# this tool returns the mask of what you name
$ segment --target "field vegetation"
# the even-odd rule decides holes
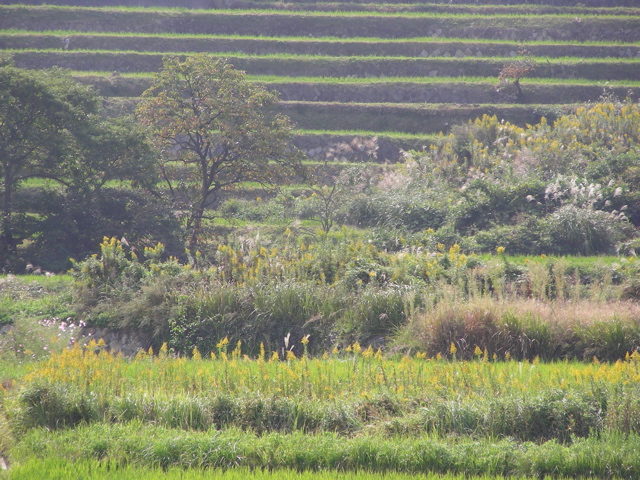
[[[101,8],[55,0],[61,6],[2,5],[0,13],[0,190],[3,194],[0,294],[0,478],[217,478],[490,479],[593,478],[634,479],[640,477],[640,305],[640,239],[640,107],[638,103],[639,11],[634,2],[541,0],[525,5],[509,0],[422,3],[225,1],[186,0],[176,9],[163,0],[121,0]]]
[[[14,378],[3,377],[3,454],[15,468],[10,479],[38,468],[58,472],[92,470],[98,479],[102,469],[125,473],[131,469],[189,469],[189,475],[211,474],[202,468],[276,470],[399,473],[426,473],[507,476],[593,477],[634,478],[640,468],[635,453],[638,440],[637,409],[638,353],[628,354],[616,362],[545,362],[536,357],[530,362],[507,355],[500,358],[477,346],[468,361],[452,342],[444,355],[429,356],[423,349],[392,356],[358,343],[310,357],[313,338],[288,335],[282,351],[261,350],[254,356],[245,355],[243,345],[222,337],[208,356],[194,348],[188,358],[175,355],[166,344],[128,359],[108,352],[103,342],[87,339],[38,361],[27,360],[28,368],[13,371]]]

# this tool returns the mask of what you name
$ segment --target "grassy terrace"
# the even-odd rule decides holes
[[[121,8],[114,9],[6,6],[1,9],[0,28],[9,29],[51,30],[53,24],[59,29],[70,29],[88,32],[97,31],[108,31],[116,24],[118,31],[133,31],[148,33],[234,34],[297,36],[303,31],[310,36],[371,36],[372,31],[381,32],[378,36],[392,38],[441,35],[469,38],[499,38],[517,41],[531,40],[534,33],[555,39],[637,41],[640,37],[640,20],[637,16],[589,15],[578,17],[570,15],[450,15],[419,13],[391,14],[376,12],[277,12],[265,10],[164,10]]]
[[[462,5],[426,3],[387,3],[365,2],[361,3],[347,2],[280,2],[264,0],[238,2],[237,7],[247,8],[295,11],[329,11],[362,12],[383,11],[389,13],[421,12],[433,14],[437,14],[510,15],[543,15],[553,14],[576,15],[635,15],[640,14],[640,9],[631,7],[617,7],[611,8],[575,6],[564,7],[541,5],[522,4],[509,6],[472,4]]]
[[[62,36],[72,37],[72,50],[117,50],[155,52],[240,52],[250,54],[279,53],[286,54],[305,54],[335,56],[370,56],[373,48],[376,56],[420,56],[424,57],[447,56],[509,57],[523,47],[536,57],[567,57],[576,56],[585,58],[612,57],[636,57],[640,55],[640,44],[619,42],[586,42],[579,44],[546,41],[524,42],[517,45],[512,41],[499,42],[457,39],[423,38],[399,39],[364,38],[347,40],[334,38],[312,39],[305,37],[290,38],[217,35],[213,36],[197,35],[144,35],[105,33],[97,35],[74,31],[64,31],[40,33],[20,31],[13,31],[0,34],[0,45],[8,49],[60,49]]]
[[[312,101],[326,99],[348,103],[356,102],[433,103],[509,103],[496,94],[496,79],[483,77],[475,78],[454,77],[360,78],[249,76],[250,80],[278,92],[283,101],[293,100]],[[593,101],[602,95],[605,90],[620,97],[626,96],[629,90],[640,87],[640,81],[609,82],[580,80],[565,80],[557,83],[546,79],[529,79],[520,102],[526,104],[533,103],[542,104],[575,103]],[[78,81],[93,85],[104,97],[138,97],[150,84],[150,77],[141,75],[128,75],[114,76],[110,73],[102,72],[75,72],[75,77]]]
[[[400,76],[495,76],[508,58],[478,58],[470,57],[460,58],[380,57],[373,56],[361,57],[327,57],[308,55],[249,55],[229,52],[225,54],[217,53],[213,57],[226,58],[238,68],[252,75],[319,76]],[[154,53],[89,51],[77,51],[65,52],[54,50],[5,50],[13,54],[17,65],[24,68],[47,68],[58,66],[75,70],[117,70],[121,72],[154,72],[162,66],[162,55]],[[606,81],[619,79],[640,80],[640,59],[586,59],[571,57],[558,59],[540,58],[540,68],[531,75],[543,78],[567,77]],[[174,55],[181,52],[165,52]]]
[[[289,116],[301,130],[320,130],[325,131],[344,130],[348,131],[367,130],[374,132],[385,132],[390,131],[401,132],[413,135],[430,134],[446,131],[453,125],[465,123],[467,119],[480,117],[484,114],[495,115],[516,125],[535,124],[544,116],[552,119],[562,113],[567,113],[575,109],[577,105],[569,104],[556,105],[548,104],[512,105],[479,104],[467,105],[452,104],[396,103],[352,103],[309,101],[282,101],[276,110]],[[132,113],[137,103],[137,98],[123,98],[111,97],[106,102],[106,111],[112,115]]]
[[[372,12],[381,11],[389,13],[396,12],[417,12],[467,14],[563,14],[586,15],[635,15],[639,14],[639,9],[628,0],[625,6],[612,3],[606,6],[583,6],[569,2],[567,6],[530,4],[501,5],[484,2],[476,2],[472,4],[464,1],[454,4],[450,2],[439,2],[412,3],[405,0],[377,2],[373,1],[354,2],[346,1],[293,1],[284,2],[272,0],[239,0],[229,4],[227,8],[239,9],[301,11],[323,11]],[[94,0],[91,5],[112,7],[114,2],[109,0]],[[72,5],[73,1],[65,0],[49,0],[48,5]],[[33,0],[9,0],[5,3],[29,4],[38,2]],[[181,6],[171,8],[198,8],[198,6],[190,6],[188,2],[181,2]],[[122,4],[127,4],[126,0]]]
[[[495,85],[497,81],[494,77],[374,77],[367,78],[359,77],[323,77],[301,76],[291,77],[276,75],[247,75],[248,80],[265,84],[278,83],[295,83],[330,84],[407,84],[428,85],[444,83],[449,84],[453,83],[475,85]],[[113,82],[117,80],[139,82],[146,86],[151,82],[152,74],[147,72],[121,73],[115,76],[109,71],[72,71],[73,76],[80,81],[95,78],[110,78]],[[526,83],[532,85],[577,86],[604,86],[603,81],[576,78],[572,79],[561,79],[539,78],[527,78]],[[640,86],[640,81],[628,80],[622,80],[608,84],[612,86],[635,87]]]
[[[336,130],[382,132],[393,130],[417,136],[440,131],[481,113],[496,113],[518,124],[529,123],[599,97],[605,89],[622,98],[640,83],[640,9],[627,7],[523,5],[467,4],[416,4],[352,2],[333,3],[311,2],[238,2],[230,8],[213,10],[181,8],[140,7],[0,6],[0,47],[13,54],[18,66],[29,68],[65,67],[74,70],[78,79],[93,84],[108,98],[112,114],[130,112],[152,73],[160,68],[162,55],[204,52],[227,58],[254,80],[278,91],[283,102],[281,109],[292,116],[302,131]],[[496,93],[498,71],[522,48],[526,48],[539,65],[523,82],[523,92],[517,102]],[[62,51],[61,37],[70,36],[70,51]],[[120,74],[96,75],[95,70]]]

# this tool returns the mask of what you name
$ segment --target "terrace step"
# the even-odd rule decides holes
[[[494,10],[511,9],[533,9],[545,12],[560,9],[565,9],[569,12],[582,11],[592,9],[602,9],[611,10],[615,8],[626,7],[630,8],[637,7],[637,0],[585,0],[578,2],[571,0],[434,0],[423,2],[400,0],[342,0],[338,3],[331,0],[291,0],[287,2],[282,2],[278,0],[256,0],[252,1],[236,0],[182,0],[178,3],[174,0],[4,0],[3,4],[50,5],[89,7],[137,6],[142,7],[163,7],[167,8],[176,7],[192,9],[233,8],[251,8],[257,6],[263,8],[294,9],[315,9],[330,8],[334,10],[347,9],[355,10],[374,9],[385,11],[400,9],[426,9],[438,11],[464,11],[481,8]]]
[[[489,6],[508,6],[512,7],[531,6],[574,7],[578,3],[582,6],[594,8],[627,7],[637,7],[637,2],[634,0],[585,0],[581,2],[576,2],[572,0],[429,0],[424,3],[435,6],[442,6],[444,3],[450,6],[454,5],[482,7]],[[358,5],[363,4],[371,4],[382,3],[378,0],[341,0],[341,3]],[[291,0],[292,3],[303,4],[332,3],[334,0]],[[422,3],[403,0],[384,0],[384,4]],[[256,3],[267,4],[276,3],[280,0],[256,0]]]
[[[284,2],[272,0],[233,0],[228,2],[220,8],[239,9],[263,9],[289,11],[352,12],[409,13],[470,14],[561,14],[584,15],[637,15],[639,10],[636,4],[630,4],[625,7],[618,7],[614,5],[605,5],[598,7],[588,7],[582,6],[578,3],[564,6],[535,4],[506,5],[469,3],[469,0],[464,4],[407,2],[395,3],[383,2],[375,3],[374,1],[358,2],[342,1],[338,2],[330,1],[298,2],[294,1]]]
[[[308,80],[301,83],[283,79],[283,81],[255,82],[277,92],[283,101],[316,101],[350,103],[452,103],[465,104],[488,103],[512,103],[513,99],[496,91],[496,80],[489,79],[485,82],[454,82],[450,81],[422,83],[384,81],[367,83],[351,83],[347,81],[323,82]],[[528,83],[523,86],[523,93],[518,102],[524,104],[584,103],[597,100],[603,93],[605,86],[601,85],[543,84],[532,84]],[[76,80],[94,86],[102,97],[138,97],[151,85],[151,78],[107,75],[75,75]],[[635,93],[630,87],[606,87],[606,91],[620,98],[624,98]]]
[[[483,104],[466,105],[452,104],[408,104],[386,103],[368,104],[325,102],[281,101],[274,111],[288,115],[298,129],[329,132],[334,131],[348,131],[393,132],[414,135],[425,135],[446,132],[454,125],[467,123],[468,119],[481,118],[484,114],[495,115],[500,119],[522,126],[538,123],[543,116],[552,121],[558,116],[573,111],[579,106],[574,104],[534,105],[505,105]],[[116,116],[133,113],[139,100],[138,98],[110,97],[105,99],[103,103],[107,115]]]
[[[575,110],[576,105],[533,105],[527,106],[515,105],[461,105],[449,104],[445,106],[438,104],[371,104],[308,102],[281,102],[277,110],[287,115],[299,128],[307,130],[347,130],[392,131],[413,134],[431,134],[448,131],[453,125],[466,123],[470,119],[478,118],[484,115],[496,115],[500,120],[504,120],[521,126],[538,123],[543,116],[553,120],[559,115]]]
[[[628,58],[640,57],[640,44],[603,45],[559,43],[555,44],[527,42],[516,46],[513,42],[492,42],[450,41],[435,39],[392,41],[380,39],[355,40],[284,38],[243,38],[216,36],[206,37],[147,36],[115,34],[94,35],[75,32],[64,35],[70,39],[69,49],[74,50],[90,50],[156,52],[236,52],[256,55],[279,54],[341,56],[460,57],[508,57],[516,55],[520,47],[524,47],[534,57]],[[0,49],[58,49],[62,47],[62,35],[25,33],[0,34]]]
[[[517,42],[545,39],[551,40],[636,42],[640,40],[640,16],[595,16],[535,15],[510,16],[409,14],[405,15],[377,15],[322,13],[294,13],[267,11],[225,11],[129,10],[86,8],[2,6],[0,10],[0,29],[18,29],[36,31],[48,31],[52,29],[91,32],[120,31],[124,32],[269,36],[352,37],[380,37],[385,38],[440,37],[500,39]]]
[[[496,77],[507,59],[451,58],[411,58],[359,57],[353,58],[309,56],[289,57],[267,56],[238,56],[217,54],[213,58],[225,58],[237,68],[253,75],[336,77],[428,77]],[[56,66],[79,71],[116,71],[121,73],[140,72],[155,72],[162,67],[162,54],[64,51],[15,51],[14,56],[17,67],[33,69],[50,68]],[[569,79],[582,79],[608,81],[623,80],[640,80],[640,59],[598,60],[566,60],[554,59],[541,64],[530,77]]]

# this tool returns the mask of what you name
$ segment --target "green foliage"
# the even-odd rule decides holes
[[[4,65],[0,68],[3,90],[0,106],[0,157],[0,177],[3,181],[3,221],[0,259],[5,267],[20,272],[28,261],[37,261],[58,270],[68,267],[68,256],[74,254],[85,256],[89,252],[87,242],[93,244],[104,234],[125,234],[121,225],[114,226],[123,219],[114,219],[107,198],[117,198],[102,189],[109,181],[128,180],[134,186],[150,188],[156,181],[154,161],[139,128],[128,119],[105,119],[100,116],[99,99],[93,89],[75,82],[69,72],[58,69],[35,72]],[[28,196],[19,197],[26,181],[35,178],[48,180],[47,187]],[[111,220],[112,225],[106,227],[104,219]],[[120,231],[110,232],[112,228]]]
[[[83,259],[95,252],[95,247],[106,237],[125,238],[128,244],[141,251],[160,242],[164,244],[171,255],[183,255],[184,249],[179,233],[179,223],[172,214],[169,207],[160,199],[141,189],[134,189],[124,186],[119,188],[103,187],[94,192],[78,191],[61,192],[48,189],[30,188],[29,210],[39,216],[40,220],[31,228],[32,241],[22,249],[23,256],[46,270],[55,271],[66,271],[73,265],[69,259]]]
[[[96,113],[98,99],[89,88],[75,83],[68,74],[58,69],[50,71],[38,72],[22,70],[9,65],[0,67],[0,100],[0,176],[3,182],[3,198],[2,241],[0,253],[5,264],[9,261],[8,255],[15,254],[16,244],[12,217],[14,213],[13,194],[23,180],[35,177],[51,177],[60,169],[61,163],[73,150],[74,142],[69,140],[68,131],[79,135],[88,116]]]
[[[494,226],[478,232],[472,237],[478,251],[494,251],[501,246],[513,254],[526,254],[530,252],[538,252],[546,250],[546,245],[541,237],[544,231],[539,224],[539,220],[534,216],[529,216],[521,219],[516,225],[502,225]]]
[[[560,259],[511,262],[505,255],[500,228],[495,231],[496,238],[475,236],[500,254],[494,259],[464,254],[458,244],[447,249],[434,231],[421,237],[378,238],[373,231],[369,241],[344,229],[316,239],[295,238],[289,229],[283,237],[239,236],[205,254],[196,253],[200,269],[181,265],[175,258],[164,259],[162,245],[136,254],[116,239],[104,240],[100,253],[75,264],[76,300],[81,319],[89,325],[114,328],[145,329],[157,347],[165,341],[178,353],[190,355],[195,347],[204,355],[216,350],[219,339],[227,337],[233,344],[242,340],[246,351],[256,355],[262,342],[270,351],[281,351],[289,334],[298,339],[310,334],[316,340],[310,351],[318,354],[338,343],[384,344],[399,332],[401,341],[409,334],[408,346],[420,346],[433,354],[446,352],[451,342],[460,342],[460,355],[468,355],[477,343],[502,356],[507,352],[519,358],[591,358],[594,347],[603,358],[620,358],[622,348],[632,347],[636,328],[632,321],[622,346],[603,351],[585,339],[598,322],[590,324],[589,328],[556,329],[548,319],[528,310],[511,314],[495,310],[494,301],[534,299],[545,302],[590,299],[596,302],[633,297],[638,267],[634,259],[620,258],[610,265],[580,264],[571,265]],[[490,304],[478,308],[492,314],[477,321],[489,328],[487,336],[466,323],[478,314],[446,309],[457,301],[463,310],[480,298]],[[515,242],[529,241],[535,234],[523,229]],[[294,351],[299,355],[302,347],[298,344]],[[508,249],[522,243],[507,243]]]

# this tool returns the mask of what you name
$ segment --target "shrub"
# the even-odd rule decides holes
[[[616,215],[606,212],[589,208],[579,207],[569,204],[561,207],[544,221],[549,239],[549,247],[554,253],[563,254],[578,254],[587,255],[609,253],[615,252],[615,245],[625,237],[626,229],[628,224],[624,216]]]
[[[498,88],[499,93],[503,93],[504,85],[509,83],[515,87],[516,92],[512,99],[517,100],[522,96],[522,89],[520,84],[520,80],[536,70],[537,65],[537,61],[533,58],[529,52],[522,48],[518,53],[521,57],[505,63],[502,68],[499,74],[499,80],[501,85]]]
[[[525,217],[527,218],[515,225],[501,225],[486,229],[478,232],[473,238],[477,245],[477,250],[481,252],[495,252],[498,247],[502,246],[511,254],[533,254],[542,252],[541,231],[537,217]]]
[[[94,399],[88,394],[81,393],[79,389],[71,385],[59,383],[58,384],[40,383],[35,382],[20,392],[19,400],[21,407],[20,415],[17,419],[20,428],[25,429],[40,427],[51,429],[74,427],[81,422],[88,422],[97,419],[97,406]]]

